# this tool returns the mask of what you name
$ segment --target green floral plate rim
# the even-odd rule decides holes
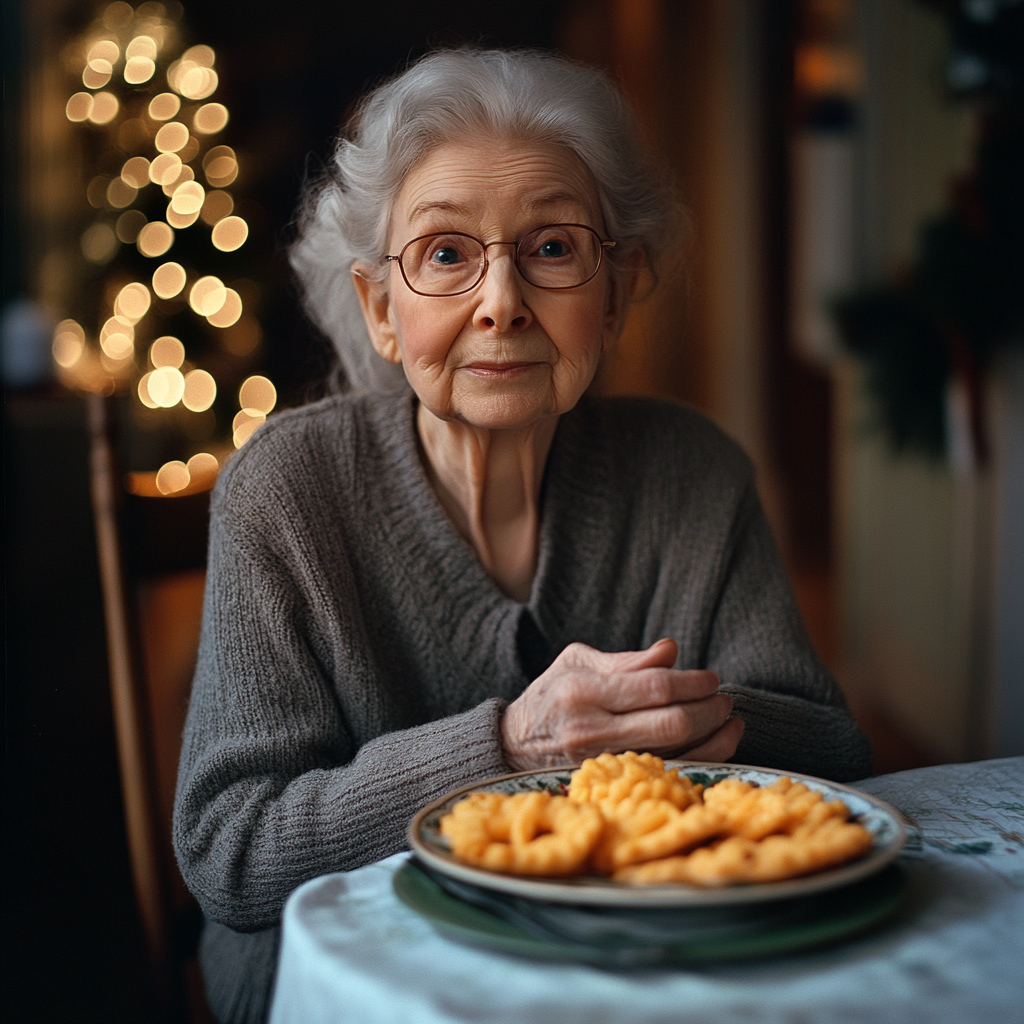
[[[838,868],[780,882],[730,886],[708,889],[681,884],[649,886],[632,886],[599,877],[545,878],[504,875],[467,865],[455,859],[438,827],[441,819],[458,802],[474,792],[516,793],[543,790],[564,794],[576,765],[505,775],[462,787],[421,809],[409,825],[409,842],[416,855],[433,870],[468,884],[529,899],[558,903],[632,907],[670,907],[731,905],[800,897],[846,886],[877,873],[894,861],[908,838],[901,814],[882,800],[847,786],[799,773],[743,765],[669,760],[665,765],[695,782],[710,785],[729,777],[766,786],[785,776],[804,783],[828,800],[841,799],[850,809],[852,819],[867,828],[874,840],[868,855]]]

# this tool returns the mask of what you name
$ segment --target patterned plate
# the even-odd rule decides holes
[[[438,827],[441,819],[455,804],[473,792],[513,793],[541,790],[564,793],[575,766],[511,774],[460,788],[421,810],[409,824],[409,843],[423,862],[440,873],[475,886],[547,902],[628,907],[673,907],[741,904],[798,897],[845,886],[880,871],[894,860],[907,839],[901,814],[877,798],[842,785],[806,775],[741,765],[679,761],[666,761],[667,767],[680,769],[680,774],[708,786],[729,777],[768,786],[782,777],[792,778],[823,794],[826,800],[841,799],[850,810],[852,819],[867,828],[875,838],[871,851],[864,857],[841,867],[781,882],[738,885],[707,889],[683,884],[630,886],[601,877],[545,878],[505,875],[473,867],[455,859]]]

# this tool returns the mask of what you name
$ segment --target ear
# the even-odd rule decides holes
[[[645,264],[645,255],[641,249],[637,248],[630,255],[624,265],[613,269],[608,278],[603,324],[603,352],[607,353],[612,349],[623,331],[630,306],[635,299]]]
[[[401,354],[396,325],[393,319],[389,293],[386,283],[373,280],[367,268],[357,260],[352,266],[351,271],[353,285],[360,302],[361,308],[371,341],[378,354],[387,361],[396,364],[401,364]]]

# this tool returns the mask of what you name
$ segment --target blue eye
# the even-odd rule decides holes
[[[445,265],[450,265],[460,262],[462,257],[456,248],[446,246],[435,250],[431,257],[431,262],[439,263]]]
[[[557,240],[550,240],[543,243],[537,251],[539,256],[549,258],[560,257],[566,255],[568,251],[567,247],[564,242]]]

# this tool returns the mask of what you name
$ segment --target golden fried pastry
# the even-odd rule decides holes
[[[768,787],[756,787],[736,779],[726,779],[711,787],[704,794],[705,805],[718,811],[724,819],[724,835],[757,840],[776,833],[791,834],[796,828],[806,824],[819,824],[832,817],[845,821],[849,813],[842,801],[825,802],[821,794],[788,778],[783,778]]]
[[[866,853],[872,843],[871,834],[861,826],[831,817],[815,828],[806,826],[792,835],[771,835],[759,841],[733,836],[706,847],[702,847],[685,856],[673,856],[622,868],[614,873],[615,880],[635,884],[659,884],[678,882],[707,886],[715,886],[741,882],[752,883],[778,881],[807,874],[844,863]]]
[[[685,851],[721,832],[722,818],[718,813],[700,804],[694,804],[681,811],[666,799],[628,800],[617,802],[603,801],[599,806],[606,825],[591,856],[591,864],[598,873],[607,874],[625,866]]]
[[[702,786],[696,785],[686,778],[680,778],[676,771],[666,770],[663,759],[649,753],[639,754],[630,751],[619,755],[603,754],[596,758],[587,759],[572,775],[568,794],[570,799],[582,803],[618,802],[627,799],[638,801],[649,799],[663,799],[682,810],[700,801]]]
[[[590,870],[629,884],[683,883],[702,886],[779,881],[836,866],[868,852],[873,836],[860,825],[848,822],[849,810],[841,800],[828,801],[804,784],[785,777],[765,788],[729,777],[706,789],[666,768],[661,757],[629,752],[618,755],[604,754],[586,761],[572,774],[567,798],[543,792],[516,794],[475,793],[459,803],[441,821],[441,832],[449,838],[454,856],[477,866],[512,874],[561,876]]]
[[[449,840],[453,854],[468,863],[491,870],[519,875],[561,876],[578,873],[585,863],[602,829],[602,819],[596,808],[545,792],[512,794],[475,793],[459,803],[441,820],[440,830]]]

